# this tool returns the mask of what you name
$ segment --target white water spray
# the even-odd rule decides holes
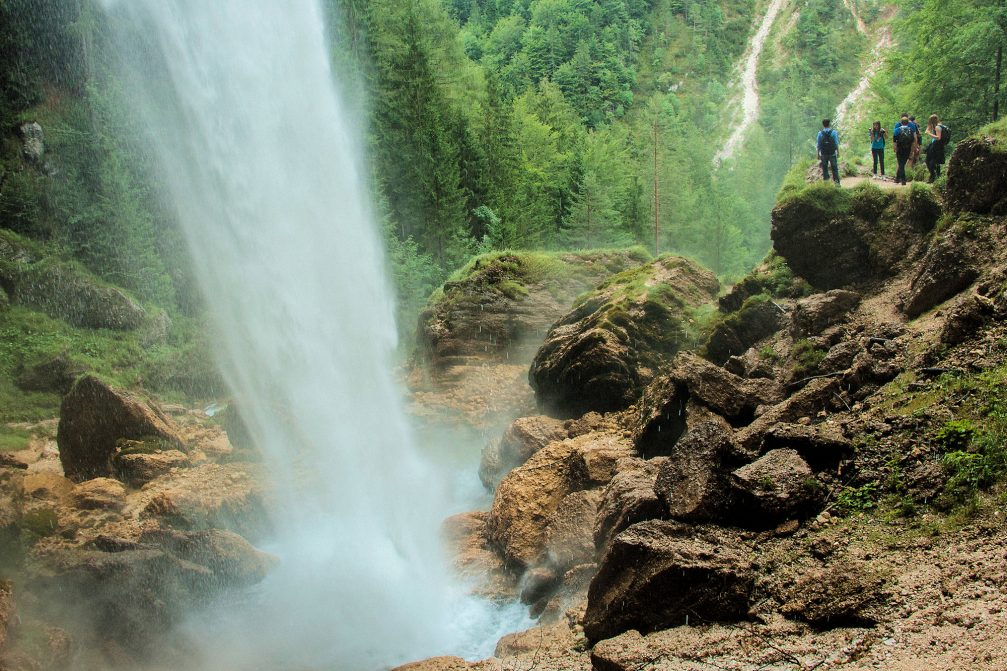
[[[463,653],[464,639],[495,635],[485,612],[459,614],[473,603],[453,597],[440,552],[438,527],[447,505],[442,485],[414,449],[390,363],[395,340],[393,307],[358,161],[359,151],[334,87],[318,0],[121,0],[108,7],[113,21],[122,25],[125,60],[134,79],[138,109],[151,130],[161,177],[188,239],[198,277],[222,337],[220,366],[263,450],[278,492],[276,551],[283,564],[248,603],[226,608],[202,625],[206,669],[305,669],[373,670],[413,658],[446,652]],[[466,618],[484,631],[463,633],[456,623]]]

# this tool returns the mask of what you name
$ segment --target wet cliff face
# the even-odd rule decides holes
[[[958,144],[948,163],[947,200],[950,209],[955,211],[999,215],[1007,215],[1007,119],[984,129],[977,136],[968,138]]]

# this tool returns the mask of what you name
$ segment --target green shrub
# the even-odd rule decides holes
[[[935,437],[936,445],[945,453],[964,451],[969,447],[976,433],[976,428],[969,419],[951,420],[944,424],[938,431]]]
[[[877,505],[878,487],[877,483],[873,482],[869,482],[857,488],[849,487],[845,487],[838,495],[836,501],[836,508],[841,512],[846,514],[859,512],[863,512],[875,509]]]
[[[802,378],[816,373],[821,363],[827,355],[826,351],[816,347],[812,341],[805,339],[795,341],[791,354],[794,363],[793,374],[796,378]]]

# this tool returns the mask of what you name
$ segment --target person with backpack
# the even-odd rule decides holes
[[[908,115],[903,115],[900,124],[896,126],[893,138],[898,166],[895,182],[906,186],[907,181],[906,174],[906,165],[912,154],[913,148],[916,143],[916,134],[910,123]]]
[[[916,120],[915,116],[911,115],[909,117],[910,126],[913,130],[916,140],[910,158],[909,164],[911,168],[915,168],[920,154],[923,138],[920,131],[920,128]]]
[[[823,119],[822,123],[823,127],[818,133],[816,142],[818,154],[823,173],[823,181],[829,181],[829,168],[831,165],[832,173],[832,179],[837,185],[841,184],[838,172],[838,157],[839,139],[836,130],[830,127],[831,119]]]
[[[925,134],[932,139],[926,148],[926,157],[925,162],[930,174],[928,182],[932,183],[940,176],[941,166],[945,163],[946,157],[945,148],[950,138],[950,130],[940,122],[938,115],[932,114],[929,118]]]
[[[880,173],[883,178],[885,174],[884,161],[884,152],[886,141],[886,130],[882,128],[880,121],[875,121],[870,131],[871,149],[873,160],[873,174],[877,177],[879,164],[880,162]]]

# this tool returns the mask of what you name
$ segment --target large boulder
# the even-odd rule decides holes
[[[431,298],[418,320],[416,364],[439,369],[470,359],[528,361],[549,328],[569,307],[574,298],[606,277],[648,261],[646,253],[640,250],[612,250],[584,253],[563,253],[497,252],[477,257],[451,277]]]
[[[121,439],[152,439],[159,442],[167,449],[184,449],[184,443],[172,420],[147,400],[133,394],[116,389],[94,376],[88,375],[79,379],[61,404],[57,438],[62,466],[67,477],[78,481],[101,476],[112,477],[116,474],[111,460]]]
[[[513,421],[498,440],[493,440],[486,445],[482,452],[479,474],[481,481],[491,491],[509,471],[527,461],[531,456],[551,442],[569,437],[564,422],[545,416],[522,417]]]
[[[712,521],[722,518],[732,505],[732,493],[728,475],[738,457],[731,433],[720,422],[708,421],[691,428],[686,436],[676,444],[670,456],[661,464],[653,489],[664,505],[666,511],[672,518],[690,522]]]
[[[754,462],[735,470],[731,475],[731,482],[739,494],[739,507],[743,518],[757,526],[770,526],[787,517],[808,513],[821,497],[824,488],[818,483],[811,468],[796,450],[782,448],[771,450]]]
[[[774,404],[783,400],[785,395],[784,388],[778,382],[766,379],[744,379],[691,353],[683,352],[676,357],[667,375],[678,387],[686,390],[690,399],[699,403],[725,418],[734,425],[739,426],[752,422],[757,406]]]
[[[658,457],[650,460],[635,458],[628,458],[618,463],[618,471],[606,488],[598,510],[594,533],[594,542],[599,554],[606,550],[612,538],[633,524],[651,519],[662,518],[666,515],[665,507],[655,490],[655,483],[660,469],[666,458]]]
[[[911,250],[934,225],[936,197],[928,187],[914,187],[907,193],[886,192],[869,183],[850,189],[839,189],[828,183],[817,182],[812,184],[786,187],[772,214],[772,237],[775,249],[795,272],[816,288],[825,290],[861,284],[871,280],[889,277],[897,273],[904,262],[912,256]]]
[[[978,257],[980,253],[979,246],[966,231],[956,227],[935,240],[928,250],[912,280],[910,287],[903,297],[900,308],[907,317],[914,318],[961,292],[974,282],[980,275]]]
[[[632,444],[619,434],[591,434],[551,443],[539,451],[523,465],[511,471],[497,487],[488,524],[488,536],[511,567],[526,568],[543,562],[548,526],[559,506],[568,495],[576,491],[598,487],[606,484],[614,477],[618,460],[633,454]]]
[[[795,451],[814,468],[821,469],[836,466],[840,461],[853,457],[854,450],[852,442],[844,436],[840,428],[827,424],[807,425],[788,423],[781,423],[772,427],[764,436],[762,449],[766,451],[783,448],[791,449]]]
[[[809,336],[819,334],[827,328],[844,320],[847,314],[860,303],[861,296],[856,292],[838,289],[834,289],[824,293],[816,294],[797,300],[791,316],[792,322],[791,330],[795,339],[805,338]]]
[[[746,300],[740,307],[726,315],[715,324],[708,337],[704,347],[705,356],[715,363],[724,364],[730,357],[741,355],[755,344],[780,330],[785,325],[786,315],[774,301],[765,295],[756,295]]]
[[[617,536],[612,542],[589,589],[588,604],[584,619],[584,634],[592,642],[610,638],[631,629],[646,633],[687,623],[690,617],[698,621],[737,621],[746,617],[753,583],[751,567],[736,546],[737,541],[725,530],[702,529],[668,521],[653,520],[636,524]]]
[[[735,435],[735,441],[743,451],[755,455],[761,448],[765,435],[777,424],[785,422],[790,423],[806,417],[815,417],[819,412],[832,407],[836,402],[836,398],[842,389],[840,381],[834,378],[812,379],[807,385],[781,403],[772,407],[758,417],[749,425],[738,430]]]
[[[683,258],[668,256],[617,275],[578,300],[573,309],[553,326],[532,362],[529,378],[539,404],[551,412],[572,417],[591,411],[605,412],[623,409],[634,403],[653,376],[687,341],[692,310],[714,301],[719,285],[712,273]]]
[[[974,137],[967,138],[958,144],[948,163],[947,174],[946,200],[950,208],[954,210],[997,215],[1007,214],[1007,135],[1004,130],[1005,126],[1003,121],[985,128]]]

